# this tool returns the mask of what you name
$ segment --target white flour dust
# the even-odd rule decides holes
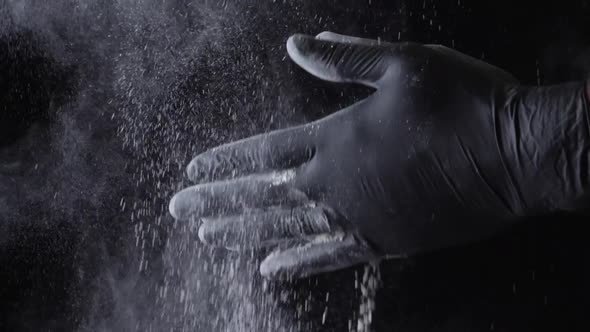
[[[99,120],[83,123],[88,136],[106,136],[118,146],[91,146],[92,140],[81,141],[77,136],[75,141],[94,153],[104,153],[103,161],[109,161],[102,190],[113,188],[123,184],[108,182],[110,173],[120,173],[133,186],[124,189],[127,194],[110,198],[119,203],[106,207],[128,221],[129,234],[121,233],[118,240],[131,244],[129,248],[105,248],[105,259],[96,265],[97,275],[91,301],[85,301],[79,331],[298,331],[321,330],[332,321],[348,321],[347,312],[338,312],[338,304],[313,287],[292,289],[289,285],[267,282],[259,276],[260,257],[254,253],[243,255],[210,248],[199,243],[196,223],[176,222],[169,216],[167,206],[172,194],[191,184],[182,179],[185,167],[193,156],[216,145],[307,120],[301,111],[309,99],[299,94],[291,63],[286,57],[285,40],[295,32],[319,32],[330,24],[330,18],[318,17],[309,1],[116,0],[58,0],[49,2],[41,0],[9,0],[0,9],[0,14],[11,19],[0,22],[1,34],[25,31],[37,37],[45,55],[77,73],[76,90],[69,97],[77,115],[96,111]],[[376,269],[358,283],[366,284],[358,319],[365,332],[370,324],[376,283],[371,281]],[[316,311],[318,302],[323,304],[318,321],[307,320]],[[96,172],[89,171],[74,178],[81,179],[96,177]],[[292,174],[286,173],[276,178],[277,182],[287,181]],[[101,131],[106,124],[117,128],[115,133]],[[97,187],[81,184],[91,195]],[[125,256],[124,264],[119,263],[113,256]]]

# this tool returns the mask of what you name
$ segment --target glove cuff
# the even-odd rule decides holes
[[[510,95],[508,104],[498,117],[501,134],[500,145],[509,171],[519,192],[524,212],[530,214],[566,209],[572,209],[578,200],[590,192],[590,122],[587,93],[589,88],[587,82],[574,82],[554,86],[536,87],[521,87],[514,89]]]

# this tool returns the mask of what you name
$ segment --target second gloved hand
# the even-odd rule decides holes
[[[187,168],[190,178],[199,184],[179,192],[170,203],[171,214],[178,219],[201,218],[199,236],[206,243],[233,249],[272,247],[276,249],[261,263],[260,272],[269,277],[300,277],[341,268],[386,257],[402,256],[482,239],[507,227],[521,216],[559,208],[562,201],[578,195],[587,185],[571,172],[556,174],[555,158],[564,139],[569,145],[577,137],[586,139],[583,84],[537,90],[520,87],[515,79],[500,69],[442,46],[407,43],[391,44],[322,32],[316,37],[297,35],[290,38],[287,45],[290,58],[311,74],[328,81],[357,83],[376,88],[371,97],[313,123],[259,135],[212,149],[196,157]],[[580,152],[585,153],[585,147],[571,146],[562,150],[564,154]],[[570,165],[580,160],[573,157],[565,161]],[[531,189],[541,179],[547,183]]]

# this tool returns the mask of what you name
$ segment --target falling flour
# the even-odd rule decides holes
[[[375,308],[375,303],[377,292],[380,286],[381,281],[381,277],[378,263],[372,263],[364,266],[363,275],[359,283],[358,274],[355,273],[355,288],[360,288],[361,294],[358,312],[358,316],[356,319],[356,326],[351,319],[349,322],[349,332],[367,332],[371,331],[371,326],[373,319],[373,315]]]
[[[102,120],[117,126],[116,144],[124,146],[125,155],[119,158],[102,158],[115,163],[107,173],[121,172],[132,186],[129,195],[116,199],[115,212],[127,217],[131,230],[128,241],[132,252],[127,264],[101,264],[95,294],[97,304],[86,307],[80,331],[134,330],[139,331],[273,331],[312,331],[336,316],[346,325],[347,313],[340,313],[336,302],[326,297],[318,322],[309,323],[300,313],[318,310],[313,296],[325,296],[312,287],[306,290],[290,290],[288,285],[277,285],[263,280],[259,275],[260,258],[253,254],[243,255],[211,249],[199,243],[196,222],[177,222],[168,215],[167,204],[174,193],[190,184],[181,180],[184,169],[191,157],[215,145],[307,120],[301,110],[313,108],[306,95],[300,92],[302,84],[295,79],[284,49],[285,38],[295,32],[321,31],[330,25],[330,17],[316,17],[315,1],[193,0],[68,1],[10,0],[0,11],[11,17],[15,27],[39,35],[46,45],[48,57],[56,58],[80,72],[82,84],[72,103],[85,112],[89,109],[104,112]],[[379,276],[377,266],[367,266],[360,281],[361,303],[350,331],[369,331]],[[293,175],[285,172],[272,178],[277,183],[288,181]],[[128,255],[118,248],[105,248],[106,255]],[[91,154],[107,153],[111,146],[94,146]],[[89,172],[75,179],[95,178],[97,173]],[[295,308],[281,306],[282,299],[288,300]],[[95,121],[83,121],[90,127],[100,125]],[[121,184],[107,182],[104,190]],[[90,193],[96,193],[96,187],[85,185]],[[97,136],[109,136],[111,132],[98,132]],[[344,294],[354,299],[356,294]]]

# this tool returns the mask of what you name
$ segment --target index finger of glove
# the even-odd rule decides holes
[[[192,160],[187,168],[187,173],[190,180],[197,182],[209,182],[256,173],[287,169],[295,167],[311,159],[314,152],[314,138],[317,133],[317,125],[309,124],[258,135],[220,146],[209,150],[199,155]]]
[[[376,88],[380,86],[381,80],[385,77],[390,65],[393,54],[397,52],[396,48],[389,45],[387,47],[358,40],[347,39],[341,35],[337,38],[334,34],[324,33],[315,37],[298,34],[291,36],[287,42],[287,50],[290,57],[293,61],[306,71],[319,78],[327,81],[341,83],[357,83]]]

